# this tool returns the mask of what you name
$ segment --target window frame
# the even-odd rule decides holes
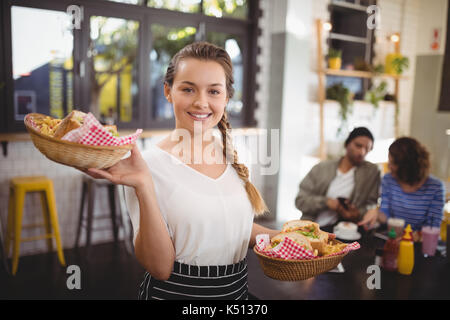
[[[233,127],[255,126],[254,110],[256,109],[255,92],[257,88],[256,75],[258,68],[256,64],[258,25],[260,14],[258,0],[248,0],[248,16],[246,20],[234,18],[218,18],[199,13],[190,13],[147,7],[145,3],[136,5],[104,0],[78,0],[75,4],[83,6],[84,14],[81,30],[73,29],[74,41],[73,60],[74,64],[73,77],[73,95],[74,106],[84,111],[88,111],[89,95],[85,95],[89,82],[80,78],[80,63],[87,50],[90,34],[90,15],[136,20],[140,22],[138,46],[138,88],[137,105],[133,106],[133,110],[137,109],[138,119],[127,123],[121,122],[117,124],[120,129],[140,128],[151,129],[173,128],[175,119],[161,120],[156,120],[151,117],[153,106],[151,105],[150,62],[147,55],[152,51],[151,25],[155,23],[176,27],[194,26],[198,30],[201,23],[205,25],[205,32],[199,40],[205,40],[207,31],[229,32],[243,37],[244,44],[242,49],[244,72],[242,101],[244,105],[240,118],[231,118],[231,123]],[[11,7],[16,6],[65,12],[69,5],[74,4],[73,0],[42,0],[38,2],[33,0],[23,0],[19,1],[7,0],[2,3],[0,12],[3,22],[3,30],[0,36],[0,83],[4,77],[5,84],[4,90],[0,90],[0,101],[5,101],[0,124],[0,132],[24,132],[25,128],[22,122],[14,120],[14,81],[12,75],[12,45],[11,22]]]

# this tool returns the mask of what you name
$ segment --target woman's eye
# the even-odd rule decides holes
[[[213,89],[209,91],[211,92],[210,93],[214,95],[216,95],[220,94],[220,91]]]
[[[183,88],[182,91],[185,92],[189,92],[187,93],[193,92],[193,89],[191,88]]]

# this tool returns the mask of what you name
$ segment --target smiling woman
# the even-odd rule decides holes
[[[177,126],[171,134],[141,155],[137,147],[133,148],[131,156],[106,170],[89,169],[89,174],[95,178],[105,178],[117,184],[123,184],[132,188],[127,190],[127,202],[133,226],[136,257],[147,270],[139,291],[139,299],[206,299],[246,299],[248,295],[246,258],[248,247],[256,245],[256,234],[267,233],[274,236],[278,231],[265,228],[253,223],[254,216],[268,211],[265,203],[258,191],[250,181],[248,168],[238,160],[238,156],[231,141],[230,126],[225,108],[233,93],[233,69],[230,57],[224,49],[206,42],[196,42],[181,49],[172,59],[167,70],[164,86],[165,97],[173,106]],[[183,140],[194,141],[193,145],[189,144],[188,151],[195,147],[195,143],[199,140],[202,147],[208,147],[207,152],[218,153],[226,160],[213,163],[205,161],[203,151],[198,160],[192,155],[186,157],[184,148],[182,156],[177,147]],[[212,138],[212,129],[217,125],[223,140]],[[203,139],[207,135],[213,139]],[[180,135],[178,131],[188,132]]]

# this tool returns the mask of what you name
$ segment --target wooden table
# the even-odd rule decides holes
[[[249,250],[247,257],[249,270],[248,276],[249,292],[260,299],[267,300],[330,299],[450,299],[450,261],[439,255],[425,259],[421,253],[421,244],[415,244],[415,265],[412,275],[408,276],[385,271],[381,267],[380,289],[369,289],[366,282],[374,283],[370,278],[374,272],[367,273],[367,268],[375,262],[375,249],[383,246],[384,241],[375,237],[371,234],[366,234],[358,241],[361,245],[361,249],[349,253],[342,262],[345,269],[345,273],[326,273],[310,279],[302,281],[290,282],[274,280],[264,275],[258,259],[252,250]]]

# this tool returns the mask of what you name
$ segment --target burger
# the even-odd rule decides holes
[[[85,113],[80,111],[74,110],[61,121],[55,131],[53,137],[56,138],[61,138],[67,133],[82,126],[83,124],[84,118],[86,115]]]
[[[56,138],[60,139],[63,137],[69,132],[73,130],[77,129],[83,125],[86,114],[82,111],[74,110],[58,123],[55,129],[53,134],[49,134]],[[115,137],[119,136],[116,125],[104,125],[103,127]]]
[[[282,233],[289,233],[294,232],[306,237],[310,244],[313,249],[318,251],[320,255],[322,255],[328,242],[329,238],[329,234],[326,232],[320,230],[319,224],[311,221],[305,220],[292,220],[285,223],[282,228]]]
[[[272,238],[271,240],[271,244],[272,248],[282,242],[285,238],[289,238],[291,240],[295,242],[307,250],[313,251],[313,249],[311,245],[309,240],[304,236],[301,234],[297,232],[288,232],[286,233],[280,233]]]

